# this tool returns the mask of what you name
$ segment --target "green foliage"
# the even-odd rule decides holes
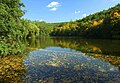
[[[24,7],[24,4],[19,1],[21,0],[0,0],[0,42],[0,55],[3,55],[16,54],[20,52],[24,49],[25,45],[22,44],[21,41],[17,41],[17,40],[30,39],[28,38],[34,39],[40,37],[52,35],[50,36],[76,36],[92,38],[111,38],[120,39],[120,4],[116,5],[116,6],[111,8],[107,10],[104,10],[100,12],[98,12],[92,15],[90,15],[82,19],[74,21],[69,22],[55,23],[47,23],[43,21],[33,21],[22,19],[20,18],[24,15],[25,11],[20,8]],[[13,42],[8,42],[11,41]],[[14,50],[17,49],[19,50]]]
[[[33,22],[26,20],[20,18],[23,16],[24,12],[21,8],[22,7],[24,7],[24,4],[19,1],[21,0],[0,0],[0,42],[1,40],[0,45],[0,55],[7,55],[21,53],[25,48],[24,49],[25,45],[19,40],[22,40],[28,38],[33,38],[33,37],[35,38],[39,36],[39,28],[37,28],[37,27]]]
[[[40,31],[39,30],[39,35],[40,37],[45,36],[49,36],[51,32],[51,28],[56,25],[52,23],[47,23],[43,21],[33,21],[34,24],[38,27]]]
[[[20,23],[20,19],[23,15],[23,11],[19,8],[22,6],[23,6],[21,2],[20,4],[20,0],[14,0],[16,1],[10,0],[5,1],[7,0],[1,0],[0,3],[0,19],[1,17],[0,22],[0,35],[5,35],[3,36],[9,37],[9,35],[13,35],[11,36],[16,37],[18,35],[19,35],[16,30],[20,30],[20,26],[21,28]]]
[[[104,11],[98,12],[96,13],[88,16],[82,19],[78,20],[74,21],[76,22],[71,22],[63,24],[60,26],[54,27],[50,35],[55,36],[77,36],[91,38],[108,38],[113,39],[111,38],[120,39],[120,27],[119,29],[120,25],[120,4],[117,5],[107,10],[102,10]]]
[[[9,38],[9,40],[7,37],[7,39],[4,37],[3,36],[0,40],[0,55],[9,55],[14,54],[12,55],[16,54],[21,53],[25,50],[26,45],[24,44],[19,40],[14,40]]]
[[[54,26],[54,28],[50,31],[52,31],[50,35],[57,36],[55,35],[60,36],[76,36],[77,34],[76,35],[77,31],[77,27],[78,27],[76,23],[71,21],[72,22],[67,23],[63,23],[56,25],[58,26]],[[72,31],[72,32],[71,33],[71,31]]]

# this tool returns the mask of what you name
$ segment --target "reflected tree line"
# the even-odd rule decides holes
[[[33,51],[32,50],[40,49],[41,48],[43,49],[47,47],[54,46],[59,46],[63,48],[69,48],[74,50],[83,52],[84,53],[94,53],[98,54],[111,55],[119,56],[120,54],[119,50],[120,48],[119,46],[120,42],[119,40],[109,40],[93,39],[88,39],[69,37],[70,38],[66,37],[67,38],[57,37],[58,38],[48,37],[49,38],[43,37],[45,38],[40,38],[36,39],[32,38],[25,40],[21,41],[21,40],[16,41],[10,40],[5,42],[9,42],[13,44],[7,44],[9,45],[5,47],[7,48],[5,49],[9,48],[8,51],[11,52],[10,55],[12,52],[12,51],[16,52],[12,54],[16,54],[17,53],[16,50],[20,51],[19,52],[18,54],[23,52],[24,54],[25,52],[25,51],[29,49],[29,50]],[[6,45],[6,43],[4,44]]]
[[[42,38],[38,40],[36,41],[38,42],[32,42],[29,46],[29,50],[32,46],[32,50],[34,50],[34,48],[37,49],[41,49],[39,48],[43,49],[47,47],[54,46],[56,46],[64,48],[69,48],[74,50],[79,51],[83,53],[87,54],[95,58],[98,58],[104,61],[110,62],[112,64],[120,67],[120,60],[119,62],[120,56],[119,58],[120,52],[119,53],[120,46],[119,48],[120,41],[118,40],[105,40],[95,39],[91,39],[75,38],[64,38],[58,37],[60,38],[56,37],[58,38]]]
[[[37,49],[43,49],[47,47],[54,46],[56,46],[64,48],[69,48],[78,51],[82,52],[94,58],[98,58],[99,59],[110,63],[120,68],[120,59],[119,55],[120,53],[119,51],[120,47],[118,46],[119,42],[118,40],[108,41],[110,40],[102,40],[104,41],[96,40],[87,39],[75,38],[40,38],[38,39],[34,39],[36,40],[30,39],[22,42],[18,43],[18,47],[19,45],[21,46],[20,49],[23,45],[23,49],[25,49],[25,50],[22,55],[21,53],[16,56],[13,54],[9,56],[3,57],[5,58],[0,58],[0,82],[5,82],[9,81],[14,82],[20,83],[18,82],[23,82],[23,79],[26,73],[27,69],[25,69],[23,61],[26,55],[30,52]],[[16,45],[17,44],[13,45],[16,46]],[[14,42],[13,40],[12,43]],[[18,40],[17,42],[19,42]]]
[[[95,53],[99,54],[114,55],[120,55],[119,49],[120,49],[118,45],[120,44],[119,41],[120,40],[107,40],[93,39],[89,39],[75,38],[66,38],[68,39],[64,38],[56,38],[58,39],[53,39],[56,45],[60,46],[64,48],[70,48],[75,50],[80,51],[84,53]]]

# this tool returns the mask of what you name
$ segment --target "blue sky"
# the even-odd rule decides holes
[[[96,12],[101,11],[105,9],[107,9],[114,6],[119,3],[120,3],[120,0],[22,0],[20,1],[24,3],[26,7],[23,9],[27,10],[26,14],[22,17],[24,18],[32,20],[37,20],[49,22],[62,22],[74,20],[79,19],[85,17],[85,16]]]

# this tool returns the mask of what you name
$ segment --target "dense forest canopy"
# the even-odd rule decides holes
[[[120,4],[117,5],[107,10],[104,10],[100,12],[98,12],[94,14],[88,16],[82,19],[77,20],[74,22],[69,22],[57,27],[53,27],[55,28],[53,29],[51,35],[54,36],[80,36],[90,38],[108,38],[112,39],[112,38],[116,39],[120,39]]]
[[[24,11],[20,8],[25,6],[24,5],[24,4],[19,1],[21,0],[0,0],[0,53],[1,55],[5,55],[12,54],[21,53],[21,52],[25,46],[26,45],[24,45],[19,41],[22,39],[26,39],[30,37],[37,37],[39,34],[39,29],[35,24],[30,21],[22,19],[20,18],[24,15]]]
[[[92,38],[99,38],[120,39],[120,4],[117,5],[107,10],[104,10],[88,16],[82,19],[80,19],[75,21],[56,23],[47,23],[43,21],[33,21],[21,18],[24,15],[25,11],[20,8],[25,7],[25,5],[19,0],[0,0],[0,55],[5,55],[21,53],[22,50],[25,49],[25,45],[24,45],[19,41],[26,39],[32,38],[33,39],[45,36],[74,36]],[[21,50],[18,50],[19,49]]]

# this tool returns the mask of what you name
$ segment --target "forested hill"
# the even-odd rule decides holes
[[[0,0],[0,55],[4,55],[17,54],[23,52],[24,48],[25,50],[26,45],[22,43],[22,40],[29,39],[29,38],[34,39],[45,36],[75,36],[93,38],[99,38],[120,39],[120,4],[116,5],[116,6],[111,8],[107,10],[104,10],[88,16],[82,19],[76,20],[76,21],[57,23],[49,23],[37,21],[32,21],[24,19],[22,17],[26,11],[22,10],[22,7],[25,7],[24,3],[21,3],[21,0]]]
[[[108,9],[109,10],[104,10],[100,12],[98,12],[94,14],[88,16],[82,19],[77,20],[74,22],[70,21],[72,22],[65,23],[61,25],[57,26],[59,27],[54,27],[51,33],[52,36],[80,36],[90,38],[103,38],[116,39],[120,39],[120,4],[117,5],[113,7]]]

